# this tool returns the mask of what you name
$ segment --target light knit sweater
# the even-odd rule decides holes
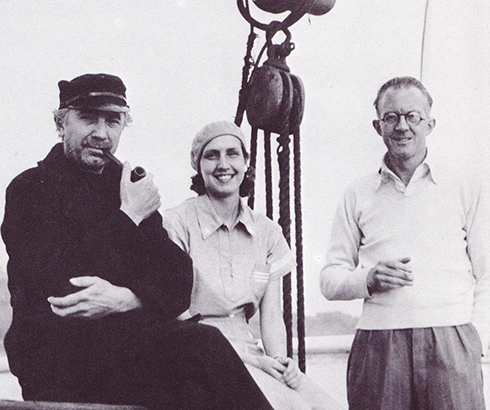
[[[416,170],[407,187],[383,162],[380,172],[368,176],[348,188],[337,210],[333,225],[326,265],[321,273],[320,284],[323,295],[329,300],[346,300],[364,298],[363,311],[358,325],[359,329],[398,329],[460,325],[471,322],[476,326],[486,349],[490,341],[490,243],[488,217],[489,210],[484,203],[486,199],[477,180],[468,177],[463,173],[454,172],[431,165],[426,160]],[[381,260],[396,259],[410,256],[414,286],[406,286],[369,296],[365,279],[369,271]]]

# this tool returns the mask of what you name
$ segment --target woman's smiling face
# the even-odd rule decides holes
[[[239,197],[239,189],[247,169],[247,163],[244,156],[241,142],[237,137],[230,135],[223,135],[213,139],[205,146],[200,161],[200,169],[208,195],[217,198],[223,198],[231,196],[235,196]]]

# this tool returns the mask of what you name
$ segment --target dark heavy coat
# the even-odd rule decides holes
[[[9,255],[8,270],[13,320],[5,340],[11,370],[19,379],[25,399],[34,400],[143,404],[161,408],[183,408],[184,404],[193,408],[219,408],[215,400],[228,400],[212,389],[209,378],[214,378],[221,389],[231,378],[223,374],[225,367],[237,367],[233,381],[246,393],[253,392],[252,408],[268,408],[240,361],[218,333],[204,326],[191,323],[178,323],[173,320],[189,307],[192,284],[192,268],[190,258],[169,239],[158,211],[137,226],[120,209],[119,189],[121,170],[111,162],[100,176],[84,172],[64,156],[62,144],[57,144],[37,167],[26,171],[14,179],[7,189],[5,217],[2,226],[2,235]],[[143,308],[129,312],[111,315],[99,320],[59,317],[53,313],[47,300],[48,296],[62,296],[80,290],[69,283],[69,279],[77,276],[98,276],[116,285],[131,289],[142,300]],[[228,402],[222,408],[233,408]]]

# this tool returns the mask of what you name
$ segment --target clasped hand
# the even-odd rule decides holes
[[[127,288],[116,286],[105,280],[98,277],[85,276],[70,279],[70,284],[84,289],[63,297],[50,297],[47,299],[51,306],[52,311],[57,315],[63,317],[85,318],[92,319],[99,319],[114,313],[119,313],[135,309],[141,306],[141,303],[134,293]]]
[[[367,286],[370,294],[377,292],[384,292],[393,289],[405,286],[413,286],[413,280],[412,269],[408,264],[411,260],[410,256],[398,259],[379,261],[375,267],[369,271],[367,278]]]
[[[262,356],[258,358],[257,368],[258,367],[278,380],[284,383],[291,388],[294,389],[298,388],[301,384],[303,375],[295,361],[287,357],[278,357],[274,358],[267,356]]]

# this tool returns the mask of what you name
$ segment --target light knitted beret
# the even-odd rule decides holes
[[[234,136],[242,142],[244,150],[244,154],[248,156],[248,151],[249,141],[248,139],[238,126],[231,122],[227,121],[217,121],[219,122],[214,122],[207,125],[200,131],[196,135],[192,143],[191,156],[191,164],[194,170],[198,171],[200,160],[205,146],[213,139],[220,136],[229,135]]]

